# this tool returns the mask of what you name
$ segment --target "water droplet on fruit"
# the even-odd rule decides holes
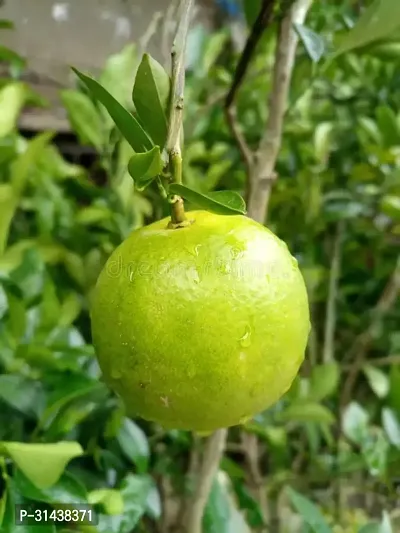
[[[199,251],[202,245],[198,244],[200,245],[196,245],[194,249],[195,255],[196,256],[200,255],[199,254]]]
[[[239,357],[240,360],[243,361],[246,359],[247,354],[244,352],[240,352]]]
[[[292,266],[296,268],[298,267],[298,262],[296,258],[292,256],[291,259]]]
[[[239,342],[242,347],[248,347],[250,346],[252,341],[251,336],[251,330],[249,326],[246,326],[244,335],[240,338]]]

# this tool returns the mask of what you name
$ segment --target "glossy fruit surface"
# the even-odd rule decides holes
[[[98,279],[91,310],[93,339],[98,359],[106,382],[123,400],[130,414],[160,423],[165,427],[201,431],[208,431],[241,423],[274,403],[288,390],[303,361],[310,325],[306,290],[296,259],[292,257],[285,244],[266,228],[244,216],[222,216],[203,211],[193,211],[186,214],[193,224],[181,229],[167,229],[169,219],[163,219],[133,232],[112,254]]]

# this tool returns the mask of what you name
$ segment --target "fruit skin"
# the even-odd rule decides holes
[[[266,228],[245,216],[222,216],[203,211],[193,211],[186,214],[193,223],[185,228],[167,229],[169,219],[163,219],[133,232],[112,254],[99,277],[94,293],[91,312],[93,341],[105,381],[123,400],[129,413],[160,423],[163,427],[199,431],[208,431],[241,423],[274,403],[288,390],[303,360],[310,327],[306,288],[296,261],[290,254],[285,244]]]

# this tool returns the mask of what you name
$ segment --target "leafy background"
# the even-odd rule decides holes
[[[400,528],[400,329],[399,282],[400,204],[400,18],[394,2],[384,0],[372,31],[358,2],[315,2],[305,26],[296,27],[302,42],[298,50],[275,185],[267,225],[286,241],[298,260],[309,291],[313,326],[306,361],[292,389],[275,405],[242,426],[230,429],[227,447],[206,508],[203,530],[208,533],[246,533],[251,531],[341,533],[391,533]],[[82,526],[77,531],[115,533],[172,531],[193,481],[191,471],[202,439],[183,431],[167,431],[153,424],[127,418],[117,398],[103,385],[91,342],[89,314],[91,295],[97,277],[111,251],[134,229],[169,213],[154,181],[144,190],[132,181],[127,166],[134,152],[126,140],[118,134],[108,114],[80,84],[60,94],[77,140],[97,153],[93,164],[84,166],[62,155],[57,136],[47,131],[30,138],[18,131],[18,118],[25,106],[46,104],[21,80],[25,60],[3,46],[0,58],[8,63],[10,75],[0,83],[0,464],[1,478],[0,523],[2,532],[51,533],[67,529],[67,524],[15,527],[13,505],[24,502],[93,504],[101,517],[98,527]],[[246,171],[225,122],[222,103],[230,86],[237,58],[227,26],[209,35],[197,27],[193,33],[194,68],[188,73],[185,124],[184,183],[206,194],[216,189],[244,192]],[[238,117],[250,144],[256,146],[262,134],[268,111],[269,74],[273,65],[273,35],[266,32],[239,96]],[[130,91],[142,55],[134,43],[109,59],[98,79],[117,100],[133,111]],[[246,14],[252,21],[254,2],[246,3]],[[7,21],[0,21],[1,31],[11,31]],[[358,26],[348,33],[357,18]]]

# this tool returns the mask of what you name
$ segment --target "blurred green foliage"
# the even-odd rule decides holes
[[[313,326],[306,364],[289,393],[272,408],[230,432],[227,451],[211,493],[204,519],[205,533],[241,533],[266,530],[258,496],[261,487],[268,499],[270,532],[391,533],[399,527],[400,429],[400,308],[399,304],[400,180],[400,39],[394,33],[384,41],[378,30],[375,42],[357,42],[357,48],[317,68],[322,49],[328,49],[354,18],[353,2],[343,5],[320,2],[311,12],[306,27],[296,28],[301,38],[294,74],[268,224],[286,242],[299,261],[309,291]],[[2,476],[0,499],[1,532],[15,532],[13,504],[27,502],[93,503],[100,516],[99,526],[73,529],[81,532],[116,533],[166,531],[168,518],[178,511],[179,497],[192,488],[185,474],[198,443],[197,437],[180,431],[165,431],[156,425],[126,417],[122,405],[102,383],[90,339],[90,297],[97,277],[111,251],[134,229],[169,213],[154,181],[144,192],[136,189],[126,167],[134,152],[117,131],[104,108],[91,98],[82,85],[60,92],[72,128],[80,142],[97,150],[96,166],[106,174],[106,183],[96,183],[94,171],[64,160],[50,132],[26,140],[18,130],[18,118],[25,105],[40,100],[19,77],[24,61],[13,52],[0,50],[1,59],[11,62],[11,78],[2,81],[0,92],[0,469]],[[245,194],[246,170],[224,120],[223,99],[231,84],[236,57],[228,51],[229,33],[224,29],[209,36],[200,34],[196,67],[188,76],[185,124],[184,183],[202,192],[230,189]],[[238,118],[250,145],[255,147],[263,133],[268,110],[269,75],[273,65],[273,38],[266,34],[238,97]],[[98,79],[118,101],[132,110],[131,89],[141,59],[136,46],[131,45],[109,59]],[[66,525],[17,528],[22,533],[67,531]],[[256,440],[261,455],[252,463],[251,445]],[[343,50],[353,47],[341,39]]]

